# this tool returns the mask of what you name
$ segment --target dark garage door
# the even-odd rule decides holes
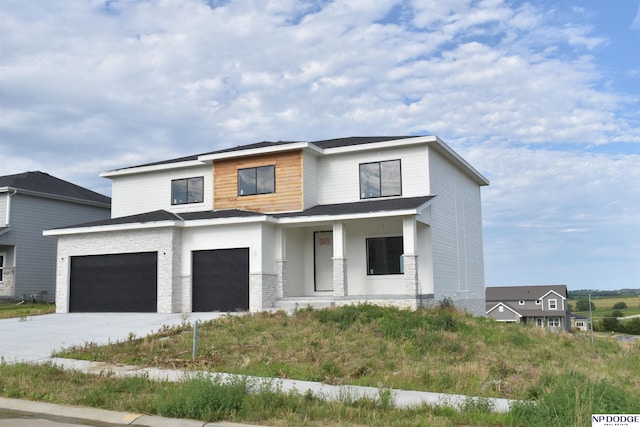
[[[144,252],[140,253],[80,256],[71,257],[70,290],[70,312],[157,312],[157,252]]]
[[[214,250],[192,251],[192,311],[196,312],[217,311],[227,311],[248,310],[249,306],[249,248],[244,248]]]

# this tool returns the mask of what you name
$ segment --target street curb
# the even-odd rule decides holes
[[[259,427],[254,425],[241,424],[224,422],[216,423],[208,423],[194,420],[166,418],[135,413],[121,412],[101,409],[57,404],[0,397],[0,409],[26,414],[37,415],[46,418],[53,418],[91,422],[97,422],[103,424],[112,424],[118,426],[128,425],[146,427]]]

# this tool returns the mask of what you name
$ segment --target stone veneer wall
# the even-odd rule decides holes
[[[249,279],[249,310],[252,312],[260,311],[267,308],[272,308],[277,300],[277,283],[278,279],[276,274],[259,274],[251,273]]]
[[[347,267],[347,259],[342,257],[332,257],[333,263],[333,284],[334,296],[339,297],[348,295]]]
[[[158,287],[157,292],[158,298],[157,307],[158,313],[168,313],[176,311],[184,302],[180,290],[180,253],[174,253],[180,246],[174,241],[179,240],[179,232],[172,227],[135,230],[102,232],[58,236],[58,241],[56,283],[56,312],[61,313],[69,312],[70,260],[72,256],[96,255],[147,252],[158,252]]]
[[[15,269],[12,267],[5,267],[3,270],[3,280],[0,284],[0,297],[9,297],[14,298],[16,297],[15,292]]]

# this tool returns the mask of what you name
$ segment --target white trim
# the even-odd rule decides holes
[[[240,145],[238,150],[202,155],[197,158],[201,161],[204,162],[220,160],[234,158],[252,156],[263,154],[267,154],[306,149],[319,154],[323,151],[308,142],[293,142],[291,143],[281,144],[261,147],[250,149],[243,149]]]
[[[539,299],[541,300],[547,297],[550,293],[554,293],[555,294],[559,297],[563,299],[567,299],[566,298],[554,290],[550,290],[541,297]]]
[[[502,306],[506,308],[515,314],[519,317],[521,318],[524,316],[519,313],[505,304],[501,303],[498,303],[493,307],[486,311],[486,313],[487,315],[496,308],[500,306]]]
[[[163,163],[155,165],[145,166],[131,167],[109,171],[101,172],[98,176],[108,178],[118,176],[151,172],[161,171],[173,169],[187,168],[195,166],[201,166],[206,163],[199,160],[191,160],[179,162]]]
[[[6,252],[0,252],[0,283],[3,283],[4,274],[2,274],[4,270],[6,263],[7,255],[6,257]]]
[[[139,222],[134,223],[118,224],[84,227],[71,228],[47,230],[42,231],[44,236],[50,236],[69,235],[89,233],[134,230],[180,226],[183,221],[173,220],[169,220],[165,221],[158,221],[141,223]]]

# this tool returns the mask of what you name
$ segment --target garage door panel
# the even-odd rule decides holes
[[[71,257],[70,292],[70,312],[157,312],[157,252],[144,252],[140,253],[79,256]]]
[[[248,310],[249,306],[249,248],[235,248],[231,249],[208,250],[196,251],[192,252],[192,311],[196,312],[213,311],[227,311]]]

